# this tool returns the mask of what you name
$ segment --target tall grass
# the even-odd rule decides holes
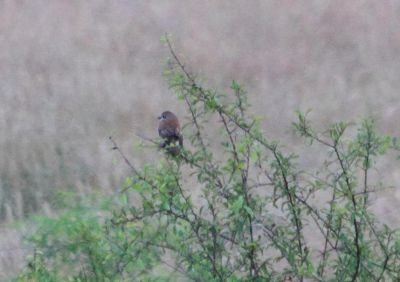
[[[157,117],[164,109],[170,109],[183,119],[185,114],[169,92],[162,75],[168,51],[157,39],[166,32],[172,33],[176,49],[185,54],[189,64],[203,71],[213,85],[220,85],[219,91],[227,91],[232,78],[245,84],[256,113],[266,117],[262,127],[272,139],[279,139],[287,133],[288,125],[295,117],[294,109],[314,108],[311,116],[320,128],[339,120],[354,119],[376,111],[381,130],[392,135],[399,135],[400,109],[398,103],[398,90],[400,86],[400,36],[398,31],[400,3],[389,1],[261,1],[194,1],[183,4],[179,0],[165,1],[22,1],[5,0],[0,3],[0,167],[0,221],[11,221],[40,212],[51,214],[58,208],[54,200],[60,190],[72,190],[84,195],[96,190],[111,194],[122,185],[123,179],[129,171],[121,161],[114,165],[108,137],[112,130],[120,145],[137,165],[158,159],[156,153],[138,154],[134,149],[137,132],[152,137],[156,136]],[[397,201],[399,194],[383,195],[378,208],[384,220],[396,225]],[[380,177],[389,179],[389,184],[400,181],[398,170],[390,164],[383,164]],[[321,160],[320,156],[313,156],[308,163]]]
[[[322,126],[338,119],[359,117],[375,110],[384,129],[395,134],[399,132],[397,122],[400,112],[397,102],[399,83],[399,60],[400,38],[397,27],[400,21],[396,13],[400,8],[400,4],[389,1],[354,1],[350,2],[308,1],[270,3],[263,1],[237,1],[228,4],[222,2],[188,3],[182,6],[177,0],[164,3],[153,1],[137,2],[79,1],[2,1],[0,9],[0,33],[3,44],[0,53],[0,128],[2,133],[0,139],[1,219],[17,218],[42,209],[43,203],[50,203],[55,192],[64,189],[82,189],[83,194],[95,187],[111,191],[117,189],[124,174],[122,166],[114,167],[107,140],[109,133],[114,130],[125,148],[132,149],[136,140],[135,131],[155,136],[156,116],[166,108],[179,111],[180,105],[173,100],[161,75],[168,52],[157,38],[166,31],[173,33],[177,48],[186,54],[191,64],[203,69],[212,82],[221,85],[221,91],[226,90],[232,77],[245,83],[258,112],[266,117],[265,128],[271,136],[279,138],[287,131],[284,125],[294,119],[294,109],[312,108]],[[139,163],[149,156],[132,156]]]

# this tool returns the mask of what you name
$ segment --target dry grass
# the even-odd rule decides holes
[[[108,150],[111,146],[108,140],[109,133],[115,130],[115,138],[137,166],[143,163],[156,160],[157,155],[153,153],[137,153],[133,146],[138,140],[135,133],[156,137],[157,116],[163,110],[170,109],[182,118],[185,114],[182,105],[175,101],[161,74],[169,51],[157,39],[166,32],[172,33],[177,51],[185,54],[193,71],[203,70],[202,74],[209,79],[210,85],[218,85],[221,91],[228,91],[231,79],[245,83],[256,113],[265,116],[264,129],[270,139],[287,139],[293,150],[306,147],[287,133],[291,122],[295,119],[294,109],[313,108],[312,117],[317,127],[323,128],[335,121],[353,119],[375,112],[382,133],[399,136],[400,36],[400,2],[386,0],[324,1],[188,1],[183,6],[181,1],[88,1],[5,0],[0,2],[0,131],[0,219],[9,221],[37,212],[53,213],[53,200],[59,190],[75,190],[83,195],[99,188],[109,194],[118,189],[129,170],[121,161],[115,166],[112,160],[116,155]],[[395,190],[378,198],[376,208],[382,220],[398,226],[400,222],[397,218],[399,192]],[[393,184],[400,183],[400,174],[392,162],[378,164],[382,169],[381,178]],[[322,155],[304,160],[306,167],[315,167],[315,160],[322,160]],[[4,262],[0,270],[6,272]]]

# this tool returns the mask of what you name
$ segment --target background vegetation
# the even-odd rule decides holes
[[[313,109],[310,115],[317,129],[327,128],[332,122],[349,119],[356,120],[375,111],[378,128],[387,134],[399,136],[398,120],[400,113],[398,103],[400,38],[398,33],[400,4],[392,1],[281,1],[277,2],[253,1],[251,5],[246,1],[224,2],[193,2],[183,5],[178,1],[113,2],[105,1],[3,1],[0,5],[0,34],[3,44],[0,53],[0,122],[1,172],[0,217],[4,223],[39,212],[51,215],[61,207],[57,201],[59,191],[75,191],[82,196],[97,191],[111,196],[121,185],[129,170],[120,161],[116,167],[111,160],[116,156],[109,152],[110,144],[107,138],[112,130],[121,147],[128,152],[136,166],[158,160],[159,156],[150,150],[144,153],[133,151],[137,132],[149,136],[156,135],[157,115],[167,108],[182,116],[181,106],[167,91],[168,85],[161,76],[168,51],[157,39],[166,32],[173,33],[175,46],[189,58],[189,64],[203,70],[211,85],[217,85],[222,93],[229,89],[232,78],[244,83],[256,113],[265,117],[261,127],[271,139],[285,139],[293,150],[300,149],[301,142],[288,133],[288,126],[295,118],[295,110]],[[31,230],[29,224],[18,230],[2,226],[1,258],[1,279],[22,267],[26,251],[20,244],[19,230]],[[397,189],[378,195],[373,207],[380,221],[397,228]],[[373,177],[396,185],[400,177],[397,167],[390,160],[377,162],[380,173]],[[313,167],[325,157],[322,152],[310,154],[299,164],[305,168]]]
[[[357,125],[352,122],[338,122],[322,133],[315,131],[307,116],[298,111],[298,122],[293,123],[293,131],[308,141],[310,148],[321,147],[327,152],[324,164],[306,171],[296,162],[303,157],[291,151],[286,152],[284,145],[266,138],[260,127],[262,117],[253,115],[243,87],[233,80],[229,94],[206,88],[171,48],[172,59],[165,74],[178,99],[185,102],[189,120],[183,128],[194,133],[185,135],[192,148],[180,148],[177,154],[167,150],[158,163],[145,165],[139,169],[133,166],[112,137],[113,149],[118,151],[132,172],[120,194],[124,204],[119,207],[111,206],[105,200],[100,206],[105,212],[102,218],[80,203],[72,202],[69,208],[56,219],[45,217],[39,219],[37,231],[27,240],[34,249],[20,277],[21,281],[58,281],[62,280],[83,281],[329,281],[397,281],[400,255],[399,232],[378,221],[371,207],[377,192],[389,188],[384,184],[371,181],[377,160],[388,154],[400,154],[397,138],[377,135],[373,118],[369,116]],[[211,129],[217,129],[219,134],[208,135]],[[138,199],[127,203],[128,196],[134,196]],[[170,41],[163,36],[164,41],[171,47]],[[217,118],[219,123],[212,122],[211,118]],[[218,147],[219,155],[212,153]]]

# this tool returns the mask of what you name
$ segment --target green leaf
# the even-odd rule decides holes
[[[128,176],[125,180],[125,185],[129,187],[130,187],[132,183],[132,179],[129,177]]]
[[[250,156],[253,162],[257,162],[258,161],[258,157],[259,157],[257,152],[253,151],[251,151],[250,154]]]
[[[127,203],[127,198],[126,194],[121,194],[120,196],[120,200],[123,205],[126,205]]]
[[[236,213],[242,208],[243,204],[243,196],[241,196],[237,199],[238,200],[234,202],[232,206],[232,210]]]
[[[250,210],[252,209],[247,206],[244,207],[244,208],[248,213],[251,217],[254,217],[254,214],[252,210]]]

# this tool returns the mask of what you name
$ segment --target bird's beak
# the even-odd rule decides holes
[[[157,118],[160,120],[163,118],[161,116]]]

